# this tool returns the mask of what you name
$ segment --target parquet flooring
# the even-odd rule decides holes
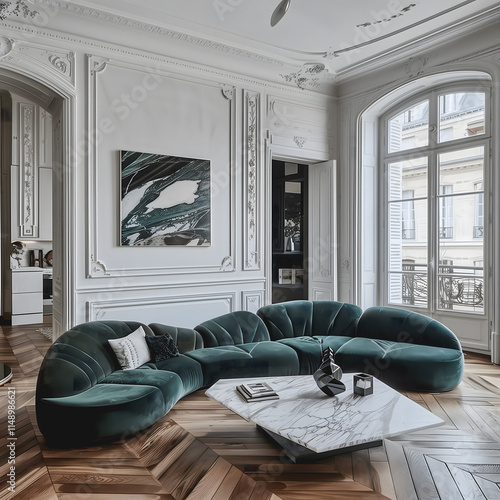
[[[500,367],[491,364],[488,357],[467,353],[465,378],[456,390],[441,394],[405,393],[409,397],[445,420],[443,426],[385,440],[383,446],[340,455],[314,464],[292,464],[255,427],[199,391],[183,399],[162,419],[149,429],[122,442],[82,449],[57,450],[47,446],[36,425],[34,402],[34,392],[39,365],[50,344],[37,330],[45,324],[20,327],[0,327],[0,360],[9,363],[14,371],[14,378],[0,389],[0,499],[41,500],[185,500],[347,500],[351,499],[368,500],[388,499],[405,500],[500,500]],[[9,468],[7,405],[8,388],[14,388],[16,396],[15,451],[16,483],[15,492],[8,491],[5,479]]]

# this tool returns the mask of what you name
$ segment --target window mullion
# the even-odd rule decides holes
[[[429,215],[428,226],[428,306],[431,313],[436,313],[436,308],[437,272],[439,261],[438,263],[439,221],[439,196],[438,163],[436,151],[429,153],[428,162],[429,167],[428,170],[428,204],[429,202],[428,211]]]

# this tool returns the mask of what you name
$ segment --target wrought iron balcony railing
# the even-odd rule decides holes
[[[450,264],[441,264],[438,269],[438,309],[481,312],[484,307],[484,279],[482,267],[455,266]],[[413,264],[402,264],[402,303],[415,306],[428,307],[428,284],[427,265]]]

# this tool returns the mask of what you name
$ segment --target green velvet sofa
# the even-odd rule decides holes
[[[374,374],[395,388],[436,391],[448,390],[459,384],[463,371],[463,356],[458,341],[452,332],[442,325],[421,315],[391,308],[368,309],[363,314],[359,306],[333,301],[295,301],[262,307],[256,314],[240,311],[213,318],[191,329],[155,323],[148,325],[130,321],[98,321],[81,324],[64,333],[49,349],[41,365],[36,388],[36,414],[39,428],[50,446],[61,447],[87,446],[108,441],[122,440],[148,427],[166,414],[179,399],[222,378],[311,374],[318,368],[323,350],[329,346],[336,354],[336,360],[344,371],[361,371]],[[178,350],[175,356],[156,361],[148,361],[133,369],[123,369],[108,341],[127,338],[141,327],[148,339],[172,339]]]
[[[448,391],[456,387],[462,378],[464,370],[464,358],[460,343],[454,333],[440,322],[421,314],[401,309],[388,307],[370,307],[363,312],[357,324],[355,337],[342,345],[335,353],[335,362],[346,372],[362,372],[371,374],[395,389],[422,392],[439,392]]]

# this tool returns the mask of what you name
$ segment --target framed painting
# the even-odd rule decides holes
[[[211,225],[210,160],[128,151],[120,151],[121,173],[121,246],[211,246]]]

